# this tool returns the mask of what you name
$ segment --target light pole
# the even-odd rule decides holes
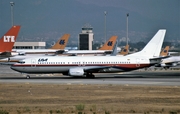
[[[10,2],[11,8],[11,15],[12,27],[14,25],[13,14],[13,6],[16,4],[14,2]]]
[[[106,17],[107,13],[108,12],[104,11],[105,17],[105,42],[103,43],[106,43]]]
[[[128,19],[129,13],[127,13],[127,35],[126,40],[128,46]]]

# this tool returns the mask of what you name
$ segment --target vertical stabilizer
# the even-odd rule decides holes
[[[120,51],[119,55],[127,55],[129,51],[129,45],[127,45]]]
[[[68,40],[70,36],[70,34],[65,34],[56,42],[57,43],[50,48],[51,49],[59,49],[64,50],[68,42]]]
[[[160,56],[168,56],[169,48],[171,47],[167,46],[161,51]]]
[[[131,54],[128,56],[146,56],[150,58],[157,57],[159,57],[163,41],[164,41],[164,39],[166,31],[165,29],[160,29],[155,35],[148,43],[142,50],[136,53]]]
[[[113,48],[113,52],[112,50],[111,56],[116,56],[117,54],[117,48],[118,44],[116,40],[115,45]]]
[[[5,34],[4,35],[0,40],[0,52],[11,52],[13,47],[18,35],[20,28],[20,26],[18,25],[16,26],[12,26],[9,31]]]
[[[99,50],[113,50],[114,47],[116,43],[117,37],[118,36],[112,36]]]

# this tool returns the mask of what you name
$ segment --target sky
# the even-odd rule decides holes
[[[14,25],[21,25],[21,29],[17,41],[45,41],[50,43],[55,41],[59,39],[63,34],[67,33],[71,34],[69,43],[77,43],[78,35],[84,25],[89,24],[93,27],[94,39],[94,43],[99,43],[105,41],[105,33],[107,34],[106,39],[109,39],[113,35],[117,35],[119,41],[125,40],[127,29],[127,13],[129,14],[128,19],[128,34],[130,42],[136,42],[143,41],[148,42],[155,34],[159,29],[167,29],[165,41],[169,41],[180,42],[180,0],[4,0],[0,0],[0,32],[1,36],[12,26],[11,19],[11,9],[10,2],[12,1],[16,4],[13,7],[14,21]],[[106,32],[105,29],[105,17],[106,19]],[[103,14],[106,10],[107,15]]]

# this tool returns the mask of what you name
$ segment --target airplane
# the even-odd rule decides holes
[[[65,57],[57,56],[43,56],[39,57],[29,58],[22,60],[21,60],[17,63],[13,64],[10,69],[23,73],[35,74],[39,73],[41,74],[56,73],[62,73],[63,75],[74,76],[85,76],[89,78],[93,78],[95,77],[93,73],[109,73],[126,72],[143,68],[149,67],[159,63],[164,57],[159,57],[159,56],[164,39],[166,31],[165,29],[160,29],[155,35],[141,51],[131,54],[124,56],[69,56]],[[29,74],[28,76],[27,74],[27,78],[30,78]]]
[[[67,43],[70,36],[70,34],[65,34],[56,42],[57,43],[50,48],[48,49],[30,49],[24,50],[26,49],[22,50],[13,50],[14,53],[17,53],[17,55],[8,57],[3,57],[5,58],[0,59],[0,63],[6,65],[13,64],[19,61],[20,60],[27,58],[30,58],[35,56],[48,55],[53,56],[57,54],[62,53],[65,51],[64,49]]]
[[[170,56],[170,57],[163,59],[162,59],[160,63],[155,65],[155,67],[163,67],[165,69],[169,69],[167,68],[174,67],[180,65],[180,56]],[[164,50],[161,52],[161,56],[167,56],[169,52],[169,46],[166,46]]]
[[[0,42],[0,59],[13,56],[15,53],[11,53],[13,46],[16,40],[21,26],[17,25],[13,26],[12,26],[7,33],[3,34],[5,35],[1,37]]]
[[[70,50],[70,52],[66,50],[63,50],[65,47],[67,43],[68,39],[70,35],[68,34],[64,34],[63,37],[60,38],[56,43],[56,44],[49,49],[38,49],[22,50],[13,50],[19,54],[13,57],[10,57],[2,59],[0,59],[0,63],[6,65],[10,65],[15,63],[19,61],[20,60],[27,58],[31,58],[35,56],[47,55],[51,53],[53,53],[49,56],[56,56],[54,55],[63,56],[71,55],[76,53],[76,54],[78,53],[85,54],[89,53],[87,54],[105,54],[105,52],[110,52],[112,51],[107,49],[110,49],[112,49],[115,44],[114,42],[116,41],[117,37],[118,36],[113,36],[108,40],[104,46],[100,48],[101,50],[77,50],[78,51],[74,50]],[[103,50],[101,49],[105,49],[107,50]],[[62,53],[59,53],[60,52]]]
[[[87,54],[85,55],[90,54],[92,55],[93,54],[98,54],[96,55],[101,54],[108,54],[112,52],[113,50],[113,48],[117,39],[117,36],[112,36],[100,49],[96,50],[70,50],[66,52],[65,52],[62,54],[69,55],[82,55]]]
[[[19,55],[34,54],[57,54],[62,53],[66,50],[64,50],[66,45],[67,45],[68,40],[70,36],[70,34],[65,34],[56,42],[57,43],[50,48],[48,49],[14,49],[11,51],[18,53]]]
[[[156,65],[156,67],[164,67],[166,69],[171,68],[169,67],[174,67],[180,65],[180,56],[171,56],[171,57],[164,59],[162,59],[161,64],[160,62],[159,66]]]

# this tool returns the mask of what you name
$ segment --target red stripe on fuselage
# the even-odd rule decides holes
[[[53,66],[51,67],[56,66],[54,67],[61,66],[59,67],[67,66],[71,67],[72,66],[78,66],[76,67],[81,66],[107,66],[120,68],[124,68],[129,69],[127,68],[131,69],[135,69],[147,67],[152,66],[149,64],[15,64],[11,66],[16,67],[32,67],[30,66],[37,67],[46,67]]]

